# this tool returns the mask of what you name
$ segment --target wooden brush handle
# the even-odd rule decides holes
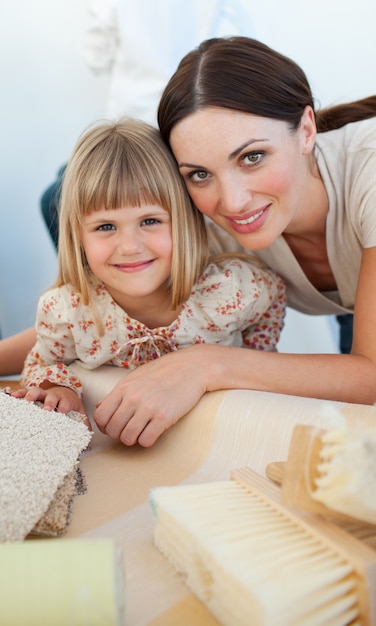
[[[270,462],[266,467],[266,476],[271,480],[279,485],[282,485],[285,472],[286,468],[286,462]]]

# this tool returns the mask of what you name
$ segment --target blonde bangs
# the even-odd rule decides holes
[[[82,157],[79,167],[74,167],[76,178],[74,186],[76,194],[74,202],[80,212],[79,219],[96,210],[110,210],[128,206],[140,206],[146,203],[160,205],[170,213],[168,184],[166,184],[166,169],[152,157],[145,153],[145,147],[140,147],[123,134],[113,129],[108,141],[104,140]]]

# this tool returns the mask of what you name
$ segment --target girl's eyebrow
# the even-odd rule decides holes
[[[98,215],[99,212],[95,212],[84,216],[85,223],[95,224],[96,223],[104,223],[109,222],[116,221],[116,214],[113,213],[122,209],[110,209],[107,211],[105,211]],[[137,206],[135,207],[131,206],[128,208],[135,208],[139,209],[140,213],[139,217],[151,216],[156,215],[168,213],[168,210],[158,204],[153,205]],[[124,207],[125,209],[128,207]]]
[[[84,223],[87,224],[93,224],[98,223],[109,222],[112,220],[109,218],[105,219],[107,218],[101,216],[97,218],[89,216],[84,216]]]
[[[264,142],[268,141],[267,137],[258,139],[253,138],[246,141],[229,155],[228,160],[230,161],[237,157],[244,149],[252,145],[253,143]],[[206,169],[200,165],[187,162],[182,162],[178,164],[179,168],[182,167],[186,167],[196,169]]]

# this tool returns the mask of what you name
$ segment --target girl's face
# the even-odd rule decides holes
[[[312,110],[308,107],[303,115],[301,124],[296,132],[292,134],[286,122],[239,112],[223,108],[209,107],[192,114],[177,124],[172,131],[170,139],[172,149],[189,192],[198,209],[237,239],[243,247],[255,250],[267,247],[283,232],[294,232],[299,229],[305,203],[309,205],[307,194],[307,177],[310,171],[308,155],[312,152],[315,139],[315,124]]]
[[[85,217],[81,233],[81,240],[88,264],[91,270],[105,285],[116,302],[128,312],[133,311],[139,306],[150,306],[161,298],[166,298],[168,291],[167,283],[170,276],[172,253],[171,222],[169,213],[160,206],[146,204],[139,207],[127,207],[111,210],[101,210],[93,212]]]

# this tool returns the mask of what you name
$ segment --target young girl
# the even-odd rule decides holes
[[[181,348],[207,342],[274,351],[283,325],[285,309],[285,287],[281,279],[252,260],[225,256],[209,262],[206,230],[203,217],[192,204],[172,156],[162,141],[158,131],[145,123],[133,120],[123,120],[117,123],[105,122],[90,129],[79,139],[65,173],[60,212],[59,267],[56,285],[41,297],[37,313],[37,341],[27,357],[21,377],[22,390],[14,394],[32,401],[42,401],[45,408],[62,411],[77,410],[84,412],[82,383],[70,369],[70,364],[77,362],[90,370],[107,363],[131,371],[146,362]],[[119,420],[116,432],[110,428],[108,434],[121,440],[124,423]],[[106,432],[106,425],[99,425]]]

